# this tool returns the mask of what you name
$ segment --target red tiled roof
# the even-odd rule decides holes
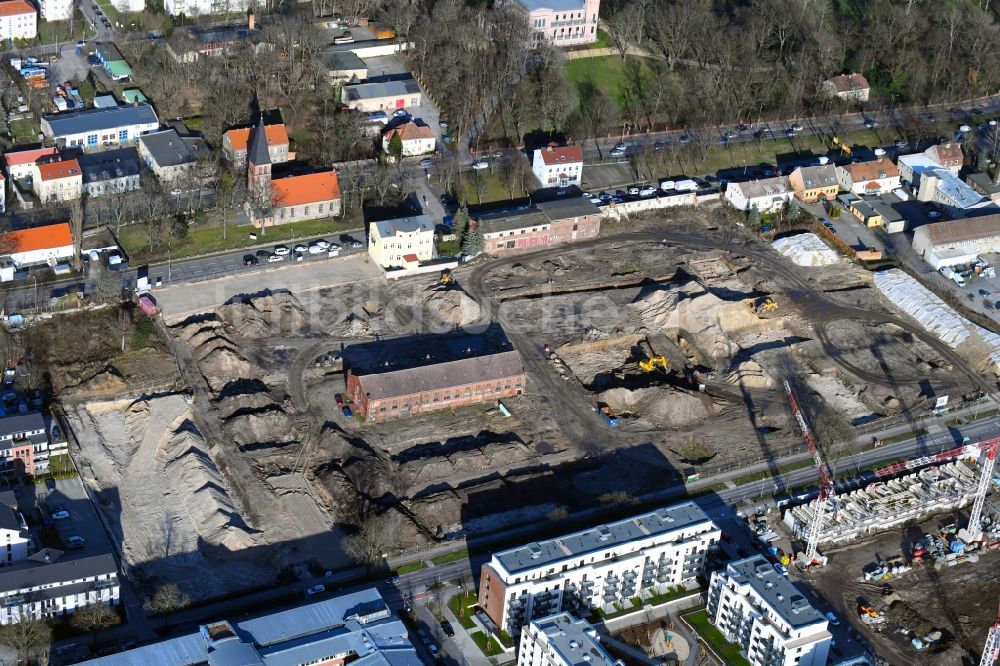
[[[572,146],[554,147],[550,146],[540,150],[543,161],[546,165],[554,165],[567,163],[582,162],[583,158],[582,150],[577,146]]]
[[[852,180],[858,182],[866,180],[875,180],[881,178],[891,178],[899,176],[899,171],[897,166],[890,160],[883,158],[877,160],[848,164],[843,167],[851,176]]]
[[[289,143],[289,139],[284,124],[265,125],[265,135],[268,146],[274,146],[285,145]],[[250,134],[252,128],[229,129],[224,135],[230,138],[230,143],[234,152],[238,152],[247,150]]]
[[[0,3],[0,16],[12,16],[28,14],[32,14],[36,12],[35,8],[28,2],[24,0],[6,0]]]
[[[932,146],[926,151],[929,156],[943,166],[950,167],[957,166],[961,166],[963,162],[963,155],[960,143],[945,143]]]
[[[393,136],[398,134],[403,141],[421,139],[430,139],[434,138],[434,134],[430,127],[423,125],[418,125],[412,122],[408,122],[394,128],[386,134],[387,139],[391,140]]]
[[[13,248],[9,250],[9,254],[69,246],[73,244],[71,231],[68,223],[62,223],[28,229],[12,231],[3,235],[3,246]]]
[[[842,93],[860,90],[869,89],[870,87],[866,78],[861,73],[853,73],[851,74],[835,76],[828,81],[833,84],[837,92]]]
[[[36,163],[41,158],[58,155],[58,149],[51,147],[5,153],[4,157],[7,167]]]
[[[58,161],[45,164],[38,165],[39,174],[42,181],[46,181],[65,178],[76,177],[82,177],[81,169],[76,159]]]
[[[329,171],[297,176],[290,176],[272,181],[272,202],[278,208],[333,200],[341,198],[336,171]]]

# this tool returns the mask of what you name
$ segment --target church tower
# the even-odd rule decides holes
[[[258,124],[254,129],[248,149],[247,157],[248,171],[248,191],[252,200],[256,202],[270,202],[271,186],[271,162],[267,142],[265,128],[261,115]]]

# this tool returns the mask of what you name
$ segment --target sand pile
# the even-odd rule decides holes
[[[776,240],[772,244],[776,251],[789,258],[796,265],[813,267],[834,265],[841,260],[836,252],[829,247],[816,235],[812,233],[802,233]]]
[[[239,352],[235,343],[229,336],[223,322],[214,313],[190,318],[173,327],[174,334],[189,345],[199,364],[199,368],[213,391],[217,392],[232,381],[242,379],[254,379],[258,376],[253,367]]]
[[[727,377],[728,382],[754,389],[762,389],[773,388],[777,385],[774,379],[764,371],[764,369],[755,361],[749,360],[742,363],[732,372]]]
[[[452,326],[463,326],[478,321],[481,315],[479,304],[461,289],[451,289],[443,290],[436,286],[428,289],[424,298],[424,306],[442,322]]]
[[[249,338],[262,338],[284,333],[294,333],[302,331],[307,328],[309,320],[298,300],[288,292],[275,292],[253,297],[242,297],[220,307],[218,312],[224,322],[238,335]]]
[[[599,401],[607,404],[616,412],[630,412],[653,423],[666,427],[682,427],[698,423],[718,412],[710,402],[704,401],[699,397],[665,387],[650,387],[634,390],[615,388],[602,392],[599,396]]]

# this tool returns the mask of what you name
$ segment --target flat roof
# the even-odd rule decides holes
[[[705,523],[713,524],[706,513],[694,502],[687,502],[662,508],[630,518],[598,526],[557,538],[531,543],[494,554],[493,558],[511,574],[543,567],[564,560],[571,559],[600,550],[604,550],[653,536],[675,532]]]
[[[561,662],[567,666],[614,666],[618,663],[607,651],[600,642],[596,630],[586,621],[575,618],[567,612],[566,612],[530,622],[533,627],[546,636],[548,645],[555,653]]]
[[[764,557],[757,555],[745,559],[729,563],[727,567],[727,573],[738,584],[748,584],[760,598],[764,600],[781,618],[791,626],[797,628],[820,622],[826,622],[826,618],[812,606],[801,591],[793,585],[785,575],[778,573]]]
[[[600,214],[600,209],[589,200],[589,198],[581,196],[582,197],[565,197],[536,203],[537,208],[553,221],[573,217]]]
[[[526,8],[529,12],[535,10],[541,10],[545,9],[555,11],[584,11],[586,6],[585,0],[518,0],[520,4]]]
[[[482,231],[486,234],[503,232],[532,227],[547,226],[551,224],[549,219],[539,211],[534,208],[527,208],[519,210],[485,215],[476,218],[477,223],[482,225]]]
[[[421,92],[418,83],[413,79],[360,84],[344,86],[344,90],[349,101],[356,101],[366,99],[376,99],[386,97],[406,95]]]

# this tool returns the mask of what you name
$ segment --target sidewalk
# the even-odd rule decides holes
[[[446,647],[451,644],[463,657],[457,660],[469,666],[492,666],[492,662],[481,650],[471,637],[470,630],[466,629],[451,611],[448,604],[452,595],[445,600],[441,611],[443,615],[451,624],[455,632],[455,637],[447,638],[445,643]],[[430,615],[425,606],[422,611]]]

